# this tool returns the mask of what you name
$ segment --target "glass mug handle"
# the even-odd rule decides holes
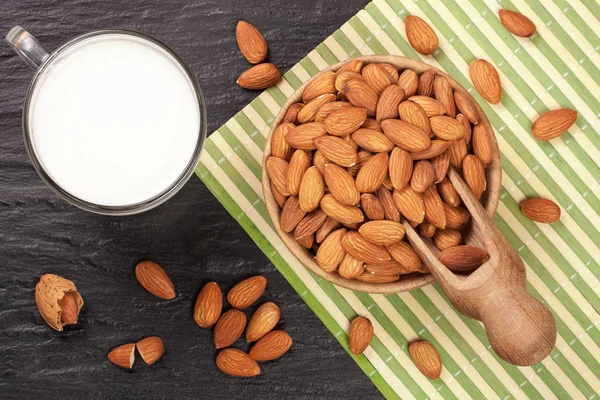
[[[48,51],[38,40],[20,26],[14,26],[8,33],[5,39],[13,49],[31,68],[35,70],[48,58],[50,53]]]

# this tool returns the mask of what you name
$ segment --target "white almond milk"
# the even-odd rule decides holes
[[[40,76],[31,101],[28,118],[34,150],[46,173],[63,189],[79,199],[99,205],[122,206],[142,202],[159,194],[171,186],[183,172],[190,161],[198,141],[200,126],[199,104],[192,83],[179,63],[167,52],[156,44],[130,35],[120,34],[107,34],[83,40],[62,53],[57,61]]]

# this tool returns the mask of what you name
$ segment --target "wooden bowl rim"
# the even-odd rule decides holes
[[[313,256],[293,238],[293,234],[281,231],[279,222],[280,210],[270,190],[270,181],[265,167],[266,161],[271,155],[271,140],[273,132],[283,119],[290,105],[302,101],[301,96],[306,85],[323,73],[329,71],[336,71],[349,60],[345,60],[321,71],[298,88],[289,98],[278,114],[271,127],[264,150],[262,164],[262,182],[264,198],[268,213],[275,230],[287,248],[304,266],[317,275],[337,285],[351,290],[375,294],[383,294],[405,292],[425,286],[435,281],[434,277],[430,274],[422,274],[416,273],[400,276],[400,280],[392,283],[373,283],[343,278],[339,274],[325,272],[315,261]],[[479,105],[466,90],[455,80],[444,72],[426,63],[401,56],[381,55],[373,55],[354,58],[353,60],[361,60],[364,64],[375,63],[389,63],[400,69],[412,69],[419,74],[430,68],[434,69],[437,73],[446,77],[454,89],[461,91],[468,95],[476,106],[480,116],[479,124],[483,124],[487,132],[491,135],[494,154],[492,162],[486,171],[488,186],[483,199],[482,199],[486,209],[491,216],[495,215],[500,198],[501,178],[500,154],[496,137],[487,117]]]

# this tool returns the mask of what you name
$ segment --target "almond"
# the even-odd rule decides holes
[[[215,326],[213,337],[213,343],[217,349],[228,347],[234,343],[241,335],[246,325],[246,317],[244,313],[236,309],[230,309],[221,315]]]
[[[380,132],[382,132],[381,126],[380,125],[378,121],[375,120],[377,119],[371,118],[367,118],[364,123],[363,122],[362,128],[373,130]]]
[[[376,120],[379,121],[392,118],[398,118],[398,107],[404,98],[404,90],[397,85],[391,84],[384,89],[381,95],[377,104],[376,113]]]
[[[274,129],[273,136],[271,140],[271,151],[273,156],[281,158],[287,161],[289,161],[294,151],[286,140],[286,136],[290,129],[294,129],[294,125],[291,123],[283,123],[279,125]]]
[[[408,98],[408,100],[417,103],[425,112],[428,117],[436,116],[438,115],[442,115],[446,113],[444,106],[437,100],[427,96],[421,95],[415,95],[417,96],[412,96]]]
[[[500,9],[498,12],[499,17],[501,22],[508,31],[517,36],[522,37],[529,37],[536,33],[536,27],[534,23],[528,18],[522,14],[510,10]]]
[[[356,164],[358,157],[356,149],[354,148],[352,144],[342,138],[333,136],[324,136],[319,138],[315,139],[314,143],[318,150],[327,158],[331,161],[341,166],[350,167]]]
[[[320,205],[325,214],[331,218],[344,224],[346,223],[350,224],[363,222],[364,216],[362,212],[358,207],[345,205],[336,200],[331,194],[326,194],[321,200]]]
[[[317,209],[307,215],[299,222],[294,231],[294,238],[299,241],[299,240],[310,236],[318,230],[324,223],[327,218],[327,215],[321,209]],[[327,197],[329,195],[325,195],[323,198]]]
[[[274,185],[272,181],[270,183],[270,189],[274,199],[279,207],[282,208],[287,200],[287,196],[285,196],[280,192],[277,189]]]
[[[438,193],[437,189],[435,185],[433,185],[423,194],[423,198],[425,213],[425,219],[434,226],[439,229],[445,229],[446,225],[446,220],[445,213],[442,201]]]
[[[466,144],[464,139],[455,141],[449,143],[448,150],[447,152],[449,156],[449,161],[451,165],[455,168],[462,168],[462,163],[464,158],[468,153]]]
[[[399,147],[407,151],[416,152],[425,150],[430,147],[431,143],[429,136],[421,129],[405,121],[392,119],[388,120],[382,121],[381,125],[385,135],[395,144]]]
[[[369,193],[361,194],[361,204],[363,211],[369,220],[384,220],[385,216],[383,207],[379,199],[374,195]]]
[[[409,15],[405,21],[406,32],[407,38],[411,46],[418,52],[424,55],[432,54],[434,50],[438,47],[438,40],[437,36],[431,27],[424,20],[417,16]]]
[[[308,123],[297,126],[289,131],[286,136],[286,140],[289,145],[297,149],[306,150],[315,150],[314,140],[319,137],[326,135],[326,129],[324,123],[314,122],[311,123]]]
[[[362,74],[351,71],[344,71],[342,72],[338,72],[335,82],[335,87],[337,91],[343,94],[345,94],[345,86],[348,81],[352,79],[358,79],[362,80],[363,79]]]
[[[446,217],[446,226],[453,229],[462,229],[470,220],[470,214],[465,208],[461,207],[451,207],[444,203],[444,209]]]
[[[357,259],[346,253],[343,258],[339,265],[338,270],[339,275],[347,279],[353,279],[362,274],[364,270],[364,262]]]
[[[360,200],[360,192],[356,189],[354,179],[345,169],[335,164],[326,164],[324,169],[325,173],[325,182],[326,182],[331,194],[342,204],[352,206],[357,204]]]
[[[431,140],[431,144],[429,148],[423,151],[415,152],[411,153],[411,156],[414,161],[423,160],[429,159],[437,156],[445,152],[449,146],[451,142],[443,140],[439,140],[435,139],[436,140]]]
[[[367,222],[360,227],[358,232],[367,240],[372,243],[380,245],[389,245],[397,242],[403,239],[405,231],[404,226],[398,222],[383,220],[379,220],[377,221],[373,221]]]
[[[321,227],[317,231],[315,235],[315,241],[318,243],[322,243],[325,238],[333,231],[341,227],[341,223],[333,219],[328,217]]]
[[[374,156],[375,155],[365,150],[362,150],[358,152],[358,160],[356,164],[348,169],[348,171],[352,176],[356,176],[364,164]]]
[[[458,207],[461,203],[461,199],[458,193],[450,181],[446,176],[443,180],[438,183],[437,188],[442,199],[452,207]]]
[[[152,336],[143,339],[137,342],[136,346],[142,358],[147,365],[151,365],[161,358],[164,353],[165,349],[163,342],[160,337],[156,336]]]
[[[395,189],[403,189],[409,182],[413,172],[413,162],[410,153],[398,147],[395,147],[390,154],[389,165],[389,176],[392,184]]]
[[[305,212],[311,212],[318,208],[320,201],[324,194],[325,184],[322,176],[316,167],[312,166],[304,173],[301,184],[298,197],[300,209]]]
[[[462,242],[462,234],[457,230],[448,228],[441,230],[437,230],[433,238],[434,244],[441,250],[452,247],[460,245]]]
[[[342,246],[345,251],[353,257],[359,260],[366,262],[376,263],[390,260],[390,256],[385,247],[369,242],[360,234],[356,231],[349,231],[342,237]]]
[[[392,78],[394,83],[398,82],[399,77],[399,73],[397,68],[391,64],[387,63],[379,63],[379,65],[383,67],[390,75]]]
[[[400,118],[404,121],[412,124],[421,129],[430,137],[431,132],[431,128],[428,116],[427,115],[421,106],[414,102],[408,100],[401,103],[398,108]]]
[[[250,350],[249,355],[253,360],[260,361],[268,361],[276,359],[286,353],[292,345],[292,340],[288,333],[282,330],[277,330],[269,333],[258,341]]]
[[[303,150],[295,150],[289,162],[287,176],[286,174],[287,186],[287,192],[291,195],[298,195],[303,177],[306,171],[311,165],[311,159],[309,154]]]
[[[323,104],[317,111],[314,118],[315,122],[324,122],[328,115],[336,111],[346,108],[352,107],[352,105],[345,101],[335,101]]]
[[[440,75],[436,75],[434,83],[434,93],[435,97],[444,107],[446,111],[446,114],[453,118],[456,116],[456,108],[452,86],[446,77]]]
[[[499,104],[501,97],[501,84],[499,75],[497,71],[490,63],[485,60],[479,59],[471,63],[469,69],[469,73],[474,86],[484,99],[490,103],[495,104]]]
[[[477,199],[480,200],[482,194],[486,188],[486,178],[483,164],[479,158],[475,155],[469,154],[463,160],[463,178]]]
[[[294,124],[298,123],[298,119],[297,119],[299,111],[306,105],[303,103],[293,103],[288,109],[283,119],[282,123],[289,123]]]
[[[274,64],[268,63],[261,63],[247,70],[240,75],[237,80],[236,83],[243,88],[253,90],[259,90],[266,89],[276,84],[281,80],[282,76],[278,68]]]
[[[327,94],[333,94],[336,92],[335,83],[337,76],[334,72],[330,71],[326,71],[319,74],[313,79],[308,83],[304,89],[302,96],[302,100],[306,103],[308,103],[312,100],[322,95]]]
[[[418,89],[419,78],[415,71],[410,69],[406,69],[401,73],[397,83],[405,92],[405,98],[411,97],[411,96],[415,95]]]
[[[362,76],[365,82],[374,89],[378,96],[390,85],[396,83],[393,78],[382,65],[375,63],[364,66],[362,70]]]
[[[174,299],[176,296],[174,287],[171,281],[163,269],[157,264],[151,261],[140,261],[135,268],[135,275],[140,284],[149,292],[156,296],[166,300]]]
[[[424,71],[419,78],[419,86],[418,84],[417,94],[422,96],[433,97],[434,95],[434,85],[435,77],[437,76],[437,72],[433,69],[429,69]]]
[[[53,329],[57,331],[62,331],[65,325],[77,322],[78,315],[83,305],[83,300],[73,282],[54,274],[43,274],[36,285],[35,292],[35,301],[41,315],[48,325]]]
[[[342,238],[347,231],[345,228],[341,228],[327,236],[327,237],[317,251],[315,259],[316,263],[326,272],[333,272],[337,268],[345,253],[341,243]]]
[[[430,379],[437,379],[440,377],[442,366],[439,354],[435,348],[428,342],[423,340],[419,340],[409,345],[409,353],[413,361],[419,370]]]
[[[252,377],[260,374],[260,367],[251,357],[239,349],[231,348],[227,348],[219,352],[216,359],[216,364],[219,369],[226,374],[239,377]]]
[[[289,196],[290,193],[287,187],[287,176],[289,168],[289,164],[284,160],[280,158],[271,156],[267,160],[266,165],[267,173],[270,179],[271,183],[276,187],[279,192],[285,196]]]
[[[477,124],[473,129],[472,137],[473,151],[479,158],[482,162],[485,167],[489,166],[493,160],[493,147],[491,135],[489,133],[482,124]]]
[[[392,195],[389,190],[382,186],[377,191],[377,196],[381,203],[384,210],[385,218],[392,221],[400,222],[400,214],[397,208],[394,203]]]
[[[457,108],[471,123],[476,125],[479,121],[479,114],[476,106],[471,96],[465,92],[454,90],[454,100]]]
[[[434,169],[435,176],[434,181],[436,184],[442,180],[446,175],[449,168],[450,162],[450,158],[449,153],[450,152],[446,151],[436,156],[432,159],[431,163]]]
[[[381,186],[385,187],[386,189],[391,191],[392,190],[394,189],[393,185],[390,178],[389,179],[389,174],[388,172],[388,177],[383,181]]]
[[[435,172],[431,163],[425,160],[420,160],[415,163],[410,183],[412,190],[418,193],[422,193],[426,191],[433,183],[435,178]]]
[[[551,140],[559,136],[569,129],[575,122],[577,118],[577,111],[569,109],[559,109],[544,113],[536,119],[532,126],[532,134],[537,139],[546,141]]]
[[[464,137],[464,127],[460,122],[453,118],[446,116],[434,116],[429,119],[430,121],[431,128],[434,134],[440,139],[451,141],[459,140]]]
[[[398,274],[406,274],[412,272],[403,267],[401,264],[394,260],[381,263],[370,263],[365,265],[365,271],[372,274],[388,276]]]
[[[325,118],[324,122],[327,132],[336,136],[345,136],[350,134],[357,130],[363,124],[367,117],[366,111],[364,108],[352,107],[346,107],[331,113]]]
[[[352,320],[349,329],[349,346],[353,354],[357,355],[363,353],[370,343],[373,337],[374,333],[373,327],[371,321],[367,318],[360,316]]]
[[[250,23],[243,21],[239,21],[236,27],[236,38],[238,46],[241,52],[248,61],[253,64],[259,63],[266,58],[268,50],[267,44],[261,33]]]
[[[399,280],[399,276],[397,274],[389,275],[383,275],[366,272],[354,278],[361,282],[374,283],[389,283],[394,282]]]
[[[551,200],[540,198],[529,198],[521,203],[520,206],[522,213],[528,218],[534,221],[542,223],[553,223],[558,221],[561,215],[561,211],[558,205]]]
[[[352,139],[357,145],[366,150],[370,152],[376,153],[383,152],[389,152],[395,145],[383,134],[377,131],[369,129],[362,128],[357,130],[351,135]]]
[[[313,234],[309,234],[311,235],[306,235],[300,238],[296,239],[299,244],[303,247],[307,249],[312,249],[314,245],[314,241],[315,239]]]
[[[469,144],[471,140],[472,132],[471,124],[470,123],[468,119],[462,114],[457,114],[456,119],[458,121],[463,125],[464,133],[463,139],[465,142],[465,144]]]
[[[351,79],[345,83],[344,92],[351,104],[357,107],[361,107],[366,109],[369,116],[375,116],[376,112],[376,108],[379,96],[377,92],[362,79]]]
[[[410,244],[404,241],[400,241],[391,245],[386,246],[386,248],[389,252],[392,258],[402,265],[405,268],[410,271],[416,272],[421,270],[422,266],[421,260],[415,251]]]
[[[437,228],[433,225],[428,222],[429,221],[424,221],[423,223],[419,224],[418,229],[419,227],[419,234],[424,237],[427,238],[432,238],[435,234],[437,230]]]
[[[476,247],[464,245],[458,245],[460,246],[449,247],[441,251],[439,258],[440,262],[453,271],[462,272],[470,271],[480,266],[488,260],[489,256],[486,251]]]
[[[280,219],[280,228],[285,232],[289,232],[293,231],[298,224],[304,217],[306,213],[301,207],[297,196],[290,196],[287,200],[281,212]]]
[[[423,199],[421,193],[415,192],[409,185],[403,188],[394,190],[393,195],[393,199],[394,203],[402,215],[409,220],[420,224],[424,219],[425,210],[424,209]]]
[[[330,160],[325,157],[322,152],[316,151],[313,156],[313,162],[314,166],[318,169],[321,174],[324,175],[324,166],[329,163],[330,163]]]
[[[267,281],[263,276],[255,276],[244,280],[235,285],[229,292],[227,296],[227,300],[231,306],[237,309],[243,309],[248,307],[256,301],[263,293],[266,287]]]
[[[357,73],[361,73],[363,67],[363,63],[362,61],[357,59],[352,59],[354,60],[350,60],[341,66],[338,70],[338,74],[347,71],[351,71]]]
[[[317,113],[321,106],[325,104],[333,102],[336,100],[336,96],[333,94],[323,94],[308,102],[298,113],[298,122],[302,124],[313,121]]]
[[[193,313],[193,318],[197,325],[203,328],[210,328],[216,323],[220,316],[222,311],[222,293],[220,288],[216,282],[208,282],[201,290],[196,300]]]
[[[110,361],[114,364],[122,368],[131,369],[133,366],[135,358],[135,344],[129,343],[117,347],[110,351],[107,356]]]
[[[268,333],[276,326],[280,319],[281,314],[280,309],[274,302],[266,302],[257,309],[252,316],[248,324],[246,331],[246,339],[248,343],[250,343],[258,340]]]
[[[357,190],[363,193],[374,192],[382,183],[388,175],[389,155],[385,152],[375,155],[364,164],[358,173],[355,184]]]

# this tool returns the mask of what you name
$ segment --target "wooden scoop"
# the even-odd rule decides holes
[[[505,361],[520,366],[529,366],[541,361],[549,354],[555,345],[557,332],[553,315],[545,306],[526,291],[526,273],[523,261],[501,233],[483,207],[474,196],[457,171],[451,168],[448,173],[450,179],[472,216],[472,228],[466,239],[466,244],[485,249],[490,256],[489,260],[469,275],[457,275],[441,263],[436,256],[439,252],[431,243],[427,244],[405,220],[404,224],[409,241],[435,278],[455,308],[463,314],[482,322],[486,330],[489,341],[496,353]]]

